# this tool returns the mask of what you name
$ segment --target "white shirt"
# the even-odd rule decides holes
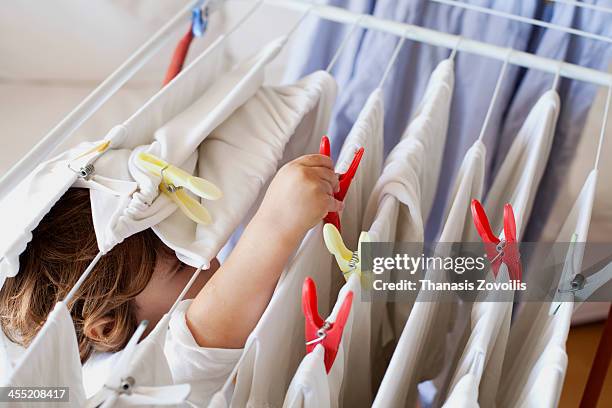
[[[374,402],[374,407],[401,406],[415,404],[418,393],[416,388],[418,383],[436,375],[445,359],[445,341],[453,313],[450,303],[429,301],[419,302],[417,298],[392,357]],[[453,190],[439,242],[461,242],[468,235],[470,224],[470,203],[472,198],[481,196],[484,183],[485,161],[485,146],[480,142],[476,142],[468,151],[460,168]],[[438,281],[445,279],[434,271],[427,271],[427,279]],[[448,345],[448,353],[452,354],[452,345]]]
[[[516,220],[517,240],[521,237],[531,211],[538,185],[547,163],[560,106],[559,98],[555,91],[547,91],[533,107],[515,139],[494,180],[484,206],[494,232],[499,232],[503,223],[503,205],[508,202],[512,205]],[[500,383],[502,368],[511,321],[512,309],[512,302],[475,302],[472,307],[470,334],[448,389],[452,390],[464,375],[468,374],[476,356],[484,355],[484,370],[476,375],[479,386],[479,403],[484,406],[493,406]],[[480,240],[474,228],[471,241],[480,242]],[[498,280],[503,279],[505,266],[501,266]]]
[[[140,347],[148,339],[160,344],[151,345],[143,352],[136,356],[132,364],[131,371],[137,384],[148,386],[178,384],[191,384],[191,391],[188,400],[198,406],[206,406],[213,394],[221,388],[238,361],[242,353],[242,349],[215,349],[198,346],[186,323],[185,313],[192,300],[185,300],[180,303],[168,322],[160,321],[161,326],[156,327],[139,345]],[[120,357],[122,352],[117,353],[104,353],[92,356],[83,366],[83,374],[88,397],[96,393],[113,372],[113,367]]]
[[[283,404],[283,408],[336,408],[340,406],[352,406],[346,404],[342,405],[342,394],[347,392],[346,381],[356,373],[348,370],[348,360],[354,358],[368,361],[363,354],[364,348],[352,349],[352,339],[359,336],[369,336],[369,332],[353,332],[354,324],[369,318],[369,308],[366,302],[361,302],[361,286],[359,274],[352,274],[342,289],[332,312],[326,321],[335,322],[339,311],[348,293],[353,292],[352,307],[345,325],[338,352],[329,373],[326,372],[324,361],[324,349],[322,345],[317,345],[313,351],[305,356],[293,377]],[[366,387],[370,384],[361,384]]]
[[[541,303],[529,302],[522,306],[511,329],[507,357],[503,365],[502,380],[506,387],[498,390],[497,401],[503,405],[534,407],[545,406],[556,406],[561,394],[567,363],[565,345],[569,331],[573,309],[573,303],[562,303],[556,314],[550,315],[550,303]],[[587,239],[594,199],[598,172],[594,169],[589,175],[557,238],[557,242],[568,243],[572,241],[572,235],[577,234],[575,242],[584,243]],[[583,253],[577,250],[572,260],[576,271],[581,269]]]
[[[247,340],[244,353],[234,373],[214,399],[214,406],[242,407],[248,405],[256,407],[281,406],[293,375],[305,354],[303,315],[299,299],[303,282],[307,275],[316,281],[321,313],[325,315],[331,310],[331,300],[335,298],[335,281],[343,281],[342,274],[332,270],[332,258],[323,241],[321,223],[309,232],[286,267],[267,308],[256,327]],[[372,129],[382,129],[380,94],[374,94],[364,110],[363,116],[345,141],[336,168],[337,172],[344,172],[349,166],[356,148],[363,146],[366,150],[345,200],[345,208],[341,217],[344,228],[358,232],[359,228],[354,225],[361,222],[357,215],[364,211],[365,202],[371,191],[382,161],[382,134],[372,133]]]

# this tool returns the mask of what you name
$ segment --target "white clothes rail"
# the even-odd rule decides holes
[[[139,70],[149,61],[172,36],[175,30],[186,27],[190,19],[192,9],[199,4],[202,0],[193,0],[182,9],[93,91],[75,108],[65,117],[48,133],[0,179],[0,197],[4,196],[16,183],[32,171],[37,165],[51,154],[55,148],[63,142],[89,118]]]
[[[341,23],[353,24],[359,19],[356,24],[364,28],[388,33],[414,41],[447,48],[499,60],[504,62],[508,51],[507,47],[498,46],[442,32],[409,24],[387,20],[368,15],[362,15],[338,7],[323,5],[317,5],[309,12],[324,19]],[[554,75],[558,73],[563,77],[609,87],[612,83],[612,74],[574,64],[562,62],[555,60],[520,51],[513,51],[509,59],[509,63],[515,65],[550,73]],[[265,3],[278,7],[300,11],[304,11],[311,7],[313,3],[307,0],[264,0]]]
[[[551,29],[557,30],[571,34],[604,42],[612,44],[612,38],[588,32],[570,27],[567,27],[552,23],[535,19],[514,14],[502,11],[454,0],[429,0],[432,2],[470,10],[489,15],[501,17],[511,20]]]
[[[603,6],[596,4],[587,3],[583,1],[567,0],[545,0],[547,1],[560,4],[582,8],[596,11],[606,13],[612,13],[612,8],[610,7]]]

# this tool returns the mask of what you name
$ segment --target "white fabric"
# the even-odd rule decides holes
[[[0,288],[3,284],[5,279],[17,275],[19,268],[19,256],[26,248],[27,244],[32,238],[32,232],[51,208],[77,179],[77,171],[82,167],[88,164],[95,164],[101,155],[95,152],[79,157],[101,142],[93,143],[86,142],[46,162],[42,163],[27,177],[22,181],[8,194],[0,199],[0,222],[3,227],[3,236],[0,242]],[[95,179],[90,182],[95,184]]]
[[[327,73],[319,71],[292,85],[261,88],[255,95],[209,135],[199,148],[197,175],[214,183],[223,191],[224,197],[217,201],[204,201],[204,205],[211,214],[213,221],[210,225],[196,225],[179,211],[164,221],[153,228],[168,246],[176,250],[182,260],[194,266],[213,259],[256,201],[265,191],[265,187],[281,165],[301,155],[316,151],[321,135],[327,126],[335,94],[335,81]]]
[[[82,407],[85,400],[85,393],[83,388],[80,357],[78,345],[71,316],[64,303],[59,302],[49,315],[45,323],[30,346],[22,357],[17,363],[14,370],[3,383],[3,386],[24,387],[69,387],[69,407]],[[44,406],[55,407],[65,407],[68,403],[48,402]],[[19,407],[37,407],[41,403],[18,403]]]
[[[479,408],[478,399],[478,391],[479,380],[474,374],[468,373],[462,377],[450,394],[446,402],[444,403],[443,408]]]
[[[418,298],[403,329],[399,340],[375,399],[374,407],[405,406],[415,405],[417,397],[417,384],[422,381],[435,375],[445,360],[445,340],[452,315],[452,304],[432,301],[419,302]],[[476,142],[468,151],[460,168],[449,203],[439,242],[463,242],[467,237],[472,227],[470,216],[470,203],[473,198],[479,198],[483,192],[486,149],[481,142]],[[441,281],[445,278],[439,275],[439,271],[429,270],[425,278],[434,281]]]
[[[219,391],[233,370],[242,355],[243,349],[229,349],[207,348],[198,346],[186,323],[185,313],[191,302],[191,300],[181,302],[170,320],[168,335],[164,347],[165,354],[174,382],[178,384],[187,383],[191,385],[191,393],[188,400],[198,406],[206,406],[215,392]]]
[[[199,84],[193,69],[189,70],[166,87],[139,111],[121,126],[125,139],[123,147],[133,149],[129,163],[130,174],[138,184],[138,192],[127,197],[107,194],[91,194],[92,209],[100,214],[101,225],[96,227],[97,238],[101,251],[106,252],[129,236],[159,223],[175,211],[177,206],[166,196],[159,194],[158,188],[161,178],[139,168],[136,162],[137,153],[144,152],[151,153],[172,164],[193,173],[197,158],[196,149],[208,135],[237,109],[256,93],[263,83],[265,65],[276,56],[286,41],[284,37],[274,41],[253,57],[247,60],[213,82],[209,75],[207,82]],[[198,70],[214,69],[216,47],[203,57],[204,63],[198,66]],[[185,90],[185,84],[203,90],[195,95],[193,89]],[[193,266],[199,267],[211,259],[199,259]],[[160,116],[168,119],[161,122]],[[162,236],[162,240],[172,240]],[[192,104],[188,103],[198,97]]]
[[[331,408],[331,404],[330,400],[332,394],[324,362],[324,354],[325,350],[322,345],[317,345],[312,352],[306,355],[300,364],[296,373],[292,380],[283,405],[284,408],[305,408],[309,407],[324,408]],[[330,375],[335,375],[337,370],[335,364],[330,371]]]
[[[303,319],[299,300],[305,276],[311,276],[317,284],[320,311],[323,315],[329,310],[332,291],[332,280],[343,275],[339,272],[333,272],[331,257],[324,244],[322,237],[322,226],[318,225],[309,232],[283,273],[269,305],[247,341],[244,353],[233,376],[228,381],[221,392],[216,395],[211,406],[225,406],[240,407],[248,405],[254,407],[280,407],[283,403],[289,383],[305,353]],[[343,172],[351,163],[356,146],[364,146],[365,153],[345,200],[345,208],[341,217],[343,226],[350,229],[353,222],[359,222],[356,215],[365,208],[363,197],[369,196],[376,176],[371,175],[379,171],[382,151],[382,103],[379,93],[375,93],[365,108],[361,119],[346,139],[336,166],[336,172]],[[353,231],[359,231],[353,226]],[[351,192],[356,185],[355,192]]]
[[[370,224],[382,196],[386,194],[393,194],[405,205],[400,211],[395,242],[424,242],[424,226],[432,206],[441,167],[441,160],[446,139],[454,82],[454,65],[452,60],[442,60],[432,73],[423,97],[411,121],[398,144],[389,154],[386,160],[383,174],[378,181],[370,198],[364,220],[365,227]],[[411,305],[404,302],[395,302],[390,305],[394,333],[398,338],[410,313]]]
[[[198,346],[186,323],[185,314],[192,300],[186,300],[180,302],[172,316],[165,315],[150,334],[138,344],[133,359],[130,364],[129,373],[135,380],[137,385],[152,386],[162,386],[174,384],[188,384],[192,387],[188,400],[198,406],[205,406],[215,392],[219,390],[231,372],[242,353],[242,349],[225,349],[207,348]],[[124,352],[115,353],[102,353],[93,355],[83,366],[83,373],[86,395],[90,398],[101,389],[105,381],[112,378],[114,367]],[[119,403],[129,404],[129,397],[120,397]]]
[[[367,303],[361,301],[361,282],[358,274],[353,274],[342,288],[330,316],[324,320],[331,322],[335,322],[339,311],[349,291],[353,293],[353,299],[351,309],[343,331],[342,340],[336,358],[328,374],[325,369],[324,358],[324,349],[321,345],[317,345],[314,351],[305,356],[293,377],[283,404],[283,408],[322,408],[326,407],[335,408],[342,406],[355,406],[346,404],[342,405],[342,394],[348,392],[345,381],[352,377],[356,373],[348,369],[348,358],[364,358],[363,349],[352,349],[352,339],[358,336],[369,336],[368,332],[354,332],[353,325],[361,320],[369,317]],[[361,405],[365,404],[362,399]]]
[[[371,193],[381,173],[383,162],[384,124],[384,96],[381,89],[376,89],[369,96],[342,147],[336,163],[344,165],[337,167],[337,172],[342,173],[346,170],[353,159],[355,153],[360,147],[364,147],[364,153],[355,177],[352,182],[345,198],[345,207],[341,217],[342,237],[348,248],[356,248],[362,229],[362,222]]]
[[[517,238],[520,242],[523,231],[522,227],[528,220],[539,182],[546,166],[560,107],[559,98],[555,91],[549,91],[542,96],[531,110],[512,145],[495,179],[485,202],[485,208],[493,230],[504,234],[500,229],[503,225],[503,204],[511,203],[515,214]],[[461,356],[449,389],[452,390],[461,378],[468,373],[476,356],[483,355],[485,363],[483,372],[479,373],[479,403],[484,406],[493,406],[499,385],[511,320],[512,310],[512,302],[485,302],[475,302],[472,307],[469,339]],[[498,280],[506,278],[506,268],[504,264],[500,269]],[[474,233],[472,241],[478,240],[478,235]]]
[[[574,304],[568,302],[562,303],[557,313],[552,316],[549,315],[550,303],[537,303],[531,302],[523,305],[511,330],[507,348],[508,352],[503,366],[502,381],[506,386],[498,392],[497,401],[500,406],[517,406],[526,407],[555,406],[560,396],[567,363],[567,356],[565,352],[565,345],[569,331]],[[577,271],[581,270],[584,244],[587,240],[596,188],[598,172],[594,169],[589,175],[566,220],[557,238],[557,243],[568,243],[572,241],[572,235],[577,234],[575,242],[579,243],[576,247],[572,261],[574,265],[572,270]]]
[[[320,300],[319,305],[322,314],[327,314],[330,284],[331,256],[325,247],[322,237],[322,225],[320,224],[308,232],[293,258],[287,265],[278,283],[271,300],[257,325],[246,341],[244,352],[235,370],[225,384],[220,392],[216,394],[210,406],[219,407],[231,406],[236,407],[280,407],[292,376],[305,353],[303,315],[301,309],[301,289],[305,277],[310,276],[317,282],[317,293]]]
[[[175,207],[163,196],[153,202],[157,192],[157,184],[152,191],[150,179],[141,179],[148,197],[143,196],[140,192],[134,194],[138,186],[127,171],[128,167],[124,157],[134,147],[150,142],[152,130],[164,123],[183,109],[209,86],[220,58],[221,47],[217,47],[206,53],[177,80],[165,87],[140,110],[125,123],[110,130],[105,139],[112,144],[102,156],[106,156],[104,162],[96,163],[100,153],[92,153],[82,157],[78,157],[103,141],[83,143],[40,165],[14,189],[0,201],[1,224],[6,227],[3,239],[0,245],[0,285],[7,276],[15,276],[19,267],[18,258],[32,237],[31,232],[59,198],[77,179],[76,171],[86,164],[95,164],[94,178],[86,182],[81,179],[77,185],[92,188],[91,197],[95,228],[100,249],[106,251],[127,236],[157,223],[174,211]],[[285,38],[281,38],[270,45],[259,54],[225,76],[228,81],[218,81],[210,94],[219,96],[224,91],[230,94],[225,101],[225,109],[213,109],[211,123],[217,124],[228,116],[235,107],[228,101],[243,101],[251,96],[262,82],[263,65],[276,55],[284,43]],[[161,136],[152,146],[162,152],[174,150],[164,145],[168,143],[168,128],[162,128]],[[192,152],[177,148],[177,153],[170,158],[182,161],[173,165],[181,165],[197,147],[197,142],[191,141]],[[243,77],[255,83],[244,85],[245,91],[241,93],[237,90],[229,92],[233,85],[243,84]],[[174,145],[181,145],[183,139],[175,138]],[[195,163],[195,157],[191,158],[192,170]],[[113,227],[123,215],[123,221]],[[210,112],[202,111],[202,116]],[[224,101],[217,97],[216,102]],[[145,202],[152,203],[150,208]]]
[[[356,249],[361,231],[363,218],[369,198],[380,174],[383,160],[383,140],[384,116],[383,95],[381,89],[376,89],[368,98],[340,152],[338,163],[342,165],[337,167],[339,173],[344,172],[353,158],[356,150],[360,147],[364,147],[364,155],[344,201],[345,207],[341,216],[342,237],[347,247]],[[357,354],[347,357],[347,371],[352,374],[345,378],[343,397],[344,405],[350,406],[372,400],[371,390],[370,361],[370,320],[368,315],[356,320],[354,330],[362,334],[351,338],[351,350],[362,350]],[[330,307],[333,308],[334,294],[339,292],[345,283],[342,273],[334,262],[332,276],[333,283]],[[363,307],[360,297],[354,299],[355,308]]]

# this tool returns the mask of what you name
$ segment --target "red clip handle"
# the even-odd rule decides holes
[[[344,299],[336,318],[335,322],[327,324],[327,328],[324,332],[324,337],[319,341],[311,343],[314,340],[320,338],[319,330],[324,327],[327,323],[320,316],[318,312],[316,286],[313,280],[308,276],[304,282],[302,292],[302,303],[305,320],[305,334],[306,342],[311,344],[306,344],[306,352],[309,353],[313,351],[317,344],[321,344],[324,348],[324,363],[328,374],[334,362],[341,343],[343,331],[349,316],[352,305],[353,296],[353,292],[349,291]]]
[[[517,240],[517,233],[515,217],[511,204],[505,204],[504,209],[504,233],[507,244],[505,250],[505,258],[504,262],[507,265],[510,279],[521,281],[522,279],[522,265],[520,259],[520,255],[519,244]]]
[[[356,151],[352,161],[348,169],[345,173],[339,175],[339,191],[334,194],[334,198],[340,201],[343,201],[347,193],[351,183],[356,173],[364,153],[364,148],[362,147]],[[331,153],[330,142],[327,136],[322,136],[319,150],[320,154],[331,157]],[[333,224],[341,232],[341,228],[339,216],[337,212],[331,212],[324,218],[324,222]]]
[[[509,203],[504,206],[504,233],[505,245],[499,254],[497,245],[502,241],[492,232],[489,221],[484,209],[477,199],[472,200],[471,209],[475,227],[484,244],[486,254],[491,263],[491,268],[496,279],[502,263],[506,265],[508,269],[510,280],[522,280],[522,267],[520,261],[520,254],[516,237],[516,224],[512,207]]]
[[[174,51],[170,64],[168,68],[163,82],[163,87],[167,84],[175,77],[180,73],[182,69],[191,43],[193,39],[193,34],[191,24],[188,31],[181,39],[180,39]]]

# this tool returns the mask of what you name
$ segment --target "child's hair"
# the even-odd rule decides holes
[[[85,189],[71,188],[53,207],[33,232],[33,238],[20,258],[19,272],[15,277],[7,279],[0,293],[0,322],[2,329],[9,339],[25,346],[29,344],[43,324],[56,303],[65,297],[98,252],[98,248],[93,225],[89,191]],[[93,351],[120,351],[125,345],[137,326],[135,297],[144,290],[152,276],[157,256],[171,256],[170,251],[151,230],[147,229],[130,237],[103,256],[78,291],[69,307],[75,325],[81,360],[85,361]]]

